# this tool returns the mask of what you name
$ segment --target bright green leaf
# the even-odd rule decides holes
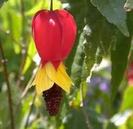
[[[128,109],[132,110],[133,108],[133,86],[128,86],[125,91],[124,94],[123,101],[121,107],[121,111],[130,110]]]
[[[27,71],[31,64],[33,60],[34,54],[35,56],[36,51],[33,39],[31,37],[30,41],[27,55],[28,55],[26,61],[23,71],[23,74]]]
[[[126,123],[127,129],[133,129],[133,112],[132,114],[128,119]]]
[[[34,15],[38,10],[45,9],[49,10],[50,8],[50,0],[40,0],[35,6],[28,11],[27,10],[26,15]],[[56,9],[60,9],[62,6],[60,1],[58,0],[54,0],[53,3],[53,9],[55,10]]]

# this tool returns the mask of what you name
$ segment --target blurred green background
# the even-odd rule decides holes
[[[133,129],[133,60],[133,45],[132,41],[133,31],[133,4],[132,0],[75,0],[54,0],[54,9],[59,9],[63,8],[68,10],[75,18],[77,23],[78,29],[77,39],[74,48],[65,63],[67,67],[67,71],[73,80],[74,84],[70,94],[64,94],[59,114],[55,117],[50,117],[46,110],[45,103],[42,97],[35,96],[35,92],[34,87],[30,88],[29,84],[33,79],[35,71],[38,66],[38,59],[31,32],[31,24],[32,18],[37,11],[41,9],[50,9],[50,0],[0,0],[0,80],[0,129]],[[11,118],[15,123],[11,122]],[[13,113],[11,117],[11,111]],[[14,110],[12,111],[11,106]]]

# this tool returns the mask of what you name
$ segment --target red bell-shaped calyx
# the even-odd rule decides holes
[[[66,11],[64,10],[46,11],[48,10],[39,10],[41,11],[37,12],[33,19],[32,24],[32,28],[33,36],[36,46],[38,52],[41,58],[42,63],[51,61],[52,62],[59,62],[64,60],[69,54],[73,46],[76,36],[76,31],[77,29],[75,21],[72,15]]]

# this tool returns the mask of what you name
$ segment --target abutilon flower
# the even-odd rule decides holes
[[[68,12],[64,10],[56,10],[52,11],[44,10],[39,10],[35,15],[32,22],[32,30],[33,36],[38,53],[41,59],[40,67],[39,68],[37,72],[34,80],[33,83],[36,87],[37,94],[42,94],[43,92],[43,96],[46,102],[46,106],[48,111],[50,115],[55,115],[58,113],[59,109],[60,102],[62,97],[62,89],[67,92],[68,92],[69,94],[72,83],[71,79],[66,72],[66,69],[63,63],[64,61],[68,56],[73,46],[75,40],[77,27],[74,19],[72,15]]]

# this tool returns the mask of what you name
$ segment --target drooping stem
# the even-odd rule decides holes
[[[28,127],[30,116],[33,110],[34,104],[36,97],[36,92],[33,97],[33,99],[31,103],[28,115],[26,119],[26,122],[24,128],[25,129],[29,128]]]
[[[53,0],[51,0],[50,6],[50,10],[53,11]]]
[[[8,101],[9,107],[10,117],[11,125],[11,129],[15,129],[14,121],[13,108],[12,96],[11,91],[11,87],[9,82],[9,78],[7,68],[6,60],[3,49],[1,42],[0,44],[0,54],[2,58],[1,63],[2,61],[3,67],[3,71],[6,83],[7,87]]]

